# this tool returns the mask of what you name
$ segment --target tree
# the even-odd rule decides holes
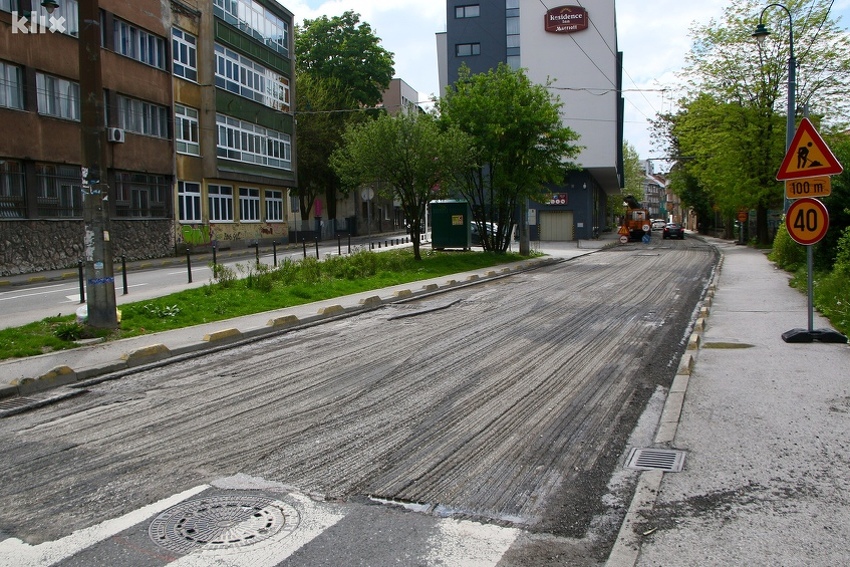
[[[368,24],[360,22],[360,15],[348,10],[341,16],[330,18],[326,16],[306,21],[295,29],[296,74],[296,103],[298,146],[298,190],[302,219],[307,220],[316,197],[325,194],[329,218],[335,219],[339,180],[329,163],[330,155],[340,142],[342,134],[350,122],[378,116],[375,107],[380,101],[393,76],[393,54],[384,49]]]
[[[562,103],[547,90],[548,85],[534,85],[522,70],[513,70],[504,63],[486,73],[472,74],[467,66],[460,68],[458,80],[437,103],[444,127],[455,127],[469,134],[474,141],[477,159],[459,178],[458,190],[472,205],[474,221],[480,225],[484,249],[504,252],[510,243],[510,235],[516,222],[516,213],[527,199],[544,200],[548,184],[563,183],[568,169],[575,167],[570,160],[578,155],[581,148],[571,143],[579,138],[571,129],[563,127],[559,113]],[[493,235],[484,229],[485,223],[492,223],[499,228]]]
[[[410,111],[391,116],[384,114],[374,121],[352,125],[345,132],[342,145],[332,154],[331,163],[334,169],[348,187],[370,185],[383,196],[398,199],[410,227],[415,259],[420,260],[421,224],[428,202],[443,195],[457,172],[467,166],[472,157],[472,142],[467,135],[455,128],[441,129],[433,115]]]
[[[734,0],[725,8],[721,23],[713,19],[707,24],[693,26],[694,47],[687,57],[687,64],[682,73],[686,93],[679,102],[679,111],[661,117],[655,127],[670,147],[688,158],[682,165],[688,175],[681,178],[694,180],[713,199],[712,205],[729,217],[737,208],[755,208],[757,215],[757,236],[760,243],[769,243],[767,211],[782,202],[783,186],[774,180],[785,151],[785,119],[789,28],[788,15],[783,9],[773,7],[764,11],[764,22],[773,33],[764,48],[758,48],[751,36],[764,7],[760,0]],[[849,105],[845,95],[850,76],[850,40],[828,15],[832,2],[827,0],[790,0],[785,3],[794,23],[795,53],[798,65],[797,106],[795,114],[807,106],[813,114],[823,114],[828,108],[832,117],[845,117]],[[674,177],[672,187],[681,197],[683,189]]]

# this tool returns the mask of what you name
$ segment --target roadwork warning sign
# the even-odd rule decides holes
[[[797,130],[776,177],[779,181],[785,180],[834,175],[841,173],[843,168],[808,118],[803,118]]]

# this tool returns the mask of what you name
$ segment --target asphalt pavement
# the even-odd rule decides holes
[[[606,567],[769,565],[774,566],[833,566],[850,564],[850,363],[850,345],[816,342],[797,344],[783,341],[783,332],[808,326],[808,298],[788,285],[789,275],[775,267],[762,251],[706,237],[723,255],[706,296],[696,312],[691,334],[647,455],[656,450],[662,459],[647,462]],[[483,279],[501,277],[544,260],[530,261],[424,281],[231,320],[0,363],[4,384],[14,380],[17,384],[0,389],[0,394],[17,394],[0,402],[0,416],[17,410],[15,399],[49,403],[50,396],[69,395],[69,389],[54,386],[120,375],[174,356],[183,356],[315,322],[457,285],[472,285]],[[616,234],[594,241],[540,244],[540,250],[553,258],[574,258],[615,244]],[[815,312],[813,329],[831,328],[828,321]]]

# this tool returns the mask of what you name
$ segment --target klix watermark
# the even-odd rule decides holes
[[[49,17],[33,13],[28,16],[19,16],[17,11],[12,11],[12,34],[19,34],[57,33],[55,32],[64,33],[66,30],[65,26],[66,20],[63,16],[56,17],[51,14]]]

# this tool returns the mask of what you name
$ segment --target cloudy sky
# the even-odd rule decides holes
[[[719,19],[729,0],[703,0],[696,2],[685,0],[619,0],[616,4],[619,48],[624,54],[625,139],[638,150],[640,158],[659,157],[650,142],[648,121],[658,113],[670,111],[674,100],[671,92],[660,92],[674,83],[675,73],[682,67],[685,55],[691,48],[688,31],[694,22],[705,23],[712,19]],[[322,15],[335,16],[352,9],[361,15],[361,20],[369,23],[385,48],[394,53],[396,74],[421,93],[422,101],[439,92],[435,33],[446,30],[445,1],[434,0],[278,0],[295,15],[297,22]],[[842,27],[850,29],[850,0],[835,0],[832,10]],[[556,0],[539,0],[550,8],[559,5]],[[582,4],[581,0],[571,0],[563,4]]]

